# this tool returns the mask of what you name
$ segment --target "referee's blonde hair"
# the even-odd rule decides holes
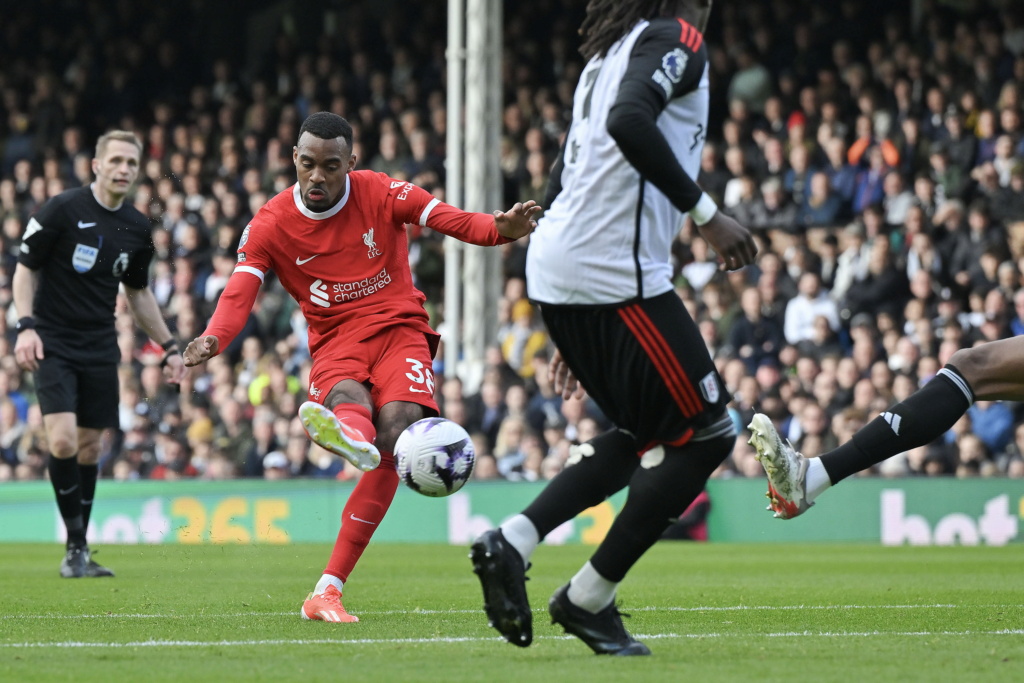
[[[101,159],[110,141],[120,141],[132,144],[138,149],[141,157],[143,150],[143,146],[141,141],[135,133],[127,130],[112,130],[105,133],[97,139],[95,157]]]

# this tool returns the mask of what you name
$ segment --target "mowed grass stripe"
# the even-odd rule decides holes
[[[957,609],[963,607],[952,604],[909,604],[907,605],[793,605],[773,606],[769,605],[699,606],[683,607],[671,606],[621,607],[624,612],[715,612],[777,610],[847,610],[892,609],[902,610],[917,609]],[[297,616],[298,611],[280,612],[254,612],[215,614],[193,613],[183,614],[121,614],[115,613],[74,615],[58,614],[12,614],[0,615],[0,620],[45,619],[172,619],[181,618],[200,619],[256,617]],[[419,609],[421,610],[361,610],[360,615],[393,615],[410,616],[421,615],[430,616],[443,615],[474,614],[482,613],[482,610],[459,610],[455,609],[441,610]],[[974,605],[974,607],[999,608],[1017,607],[1017,605]],[[547,608],[533,608],[534,613],[547,613]]]
[[[112,642],[0,643],[2,648],[127,648],[150,647],[237,647],[270,646],[338,645],[445,644],[503,642],[501,637],[435,637],[431,638],[335,639],[272,639],[235,641],[157,640],[138,641],[122,643]],[[872,631],[864,632],[796,632],[761,633],[707,633],[679,634],[673,633],[635,634],[636,638],[643,640],[677,639],[738,638],[800,638],[804,637],[835,638],[860,638],[881,636],[918,637],[942,637],[1024,635],[1024,629],[1005,629],[994,631],[927,631],[905,632]],[[534,640],[572,640],[573,636],[535,636]]]

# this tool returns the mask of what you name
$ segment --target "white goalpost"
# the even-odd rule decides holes
[[[500,169],[502,12],[502,0],[448,0],[446,198],[449,203],[469,211],[489,212],[502,206],[502,182]],[[444,362],[446,376],[457,375],[462,379],[465,393],[475,393],[484,373],[486,347],[496,340],[497,324],[496,312],[502,284],[501,254],[498,249],[464,244],[449,238],[445,243]]]

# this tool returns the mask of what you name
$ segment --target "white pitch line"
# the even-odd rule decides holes
[[[155,647],[237,647],[315,645],[378,645],[401,644],[447,644],[473,642],[505,642],[500,637],[448,637],[444,638],[345,639],[287,639],[198,641],[190,640],[151,640],[120,643],[116,642],[88,642],[80,641],[0,643],[0,648],[25,649],[57,648],[62,649],[85,648],[104,648],[109,649]],[[677,639],[762,638],[820,637],[839,638],[885,636],[922,637],[988,635],[1024,635],[1024,629],[1005,629],[993,631],[921,631],[899,632],[872,631],[864,632],[779,632],[762,634],[752,633],[704,633],[682,634],[671,633],[651,634],[638,634],[633,637],[642,640]],[[539,636],[534,640],[572,640],[573,636]]]
[[[768,605],[706,606],[681,607],[669,606],[621,607],[624,612],[715,612],[783,610],[845,610],[894,609],[904,610],[915,609],[956,609],[963,606],[952,604],[912,604],[908,605],[792,605],[772,606]],[[164,614],[137,614],[115,613],[76,615],[41,615],[37,614],[25,615],[8,614],[0,615],[0,620],[49,619],[94,619],[117,618],[123,619],[232,618],[263,616],[294,616],[294,611],[286,612],[249,612],[206,614],[200,613]],[[482,609],[474,610],[420,610],[390,610],[372,611],[358,610],[359,615],[424,615],[469,614],[482,613]],[[1019,605],[972,605],[976,607],[992,607],[996,608],[1019,607]],[[547,608],[534,608],[532,612],[547,613]]]

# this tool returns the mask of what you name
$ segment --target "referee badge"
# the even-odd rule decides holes
[[[72,257],[72,263],[75,270],[80,273],[88,272],[95,264],[99,251],[98,247],[93,247],[79,243],[77,244]]]
[[[119,278],[124,274],[127,269],[129,261],[129,256],[126,252],[121,252],[115,262],[112,269],[112,275]]]
[[[701,391],[704,397],[709,403],[714,404],[719,401],[720,395],[719,385],[714,372],[709,372],[700,382]]]

